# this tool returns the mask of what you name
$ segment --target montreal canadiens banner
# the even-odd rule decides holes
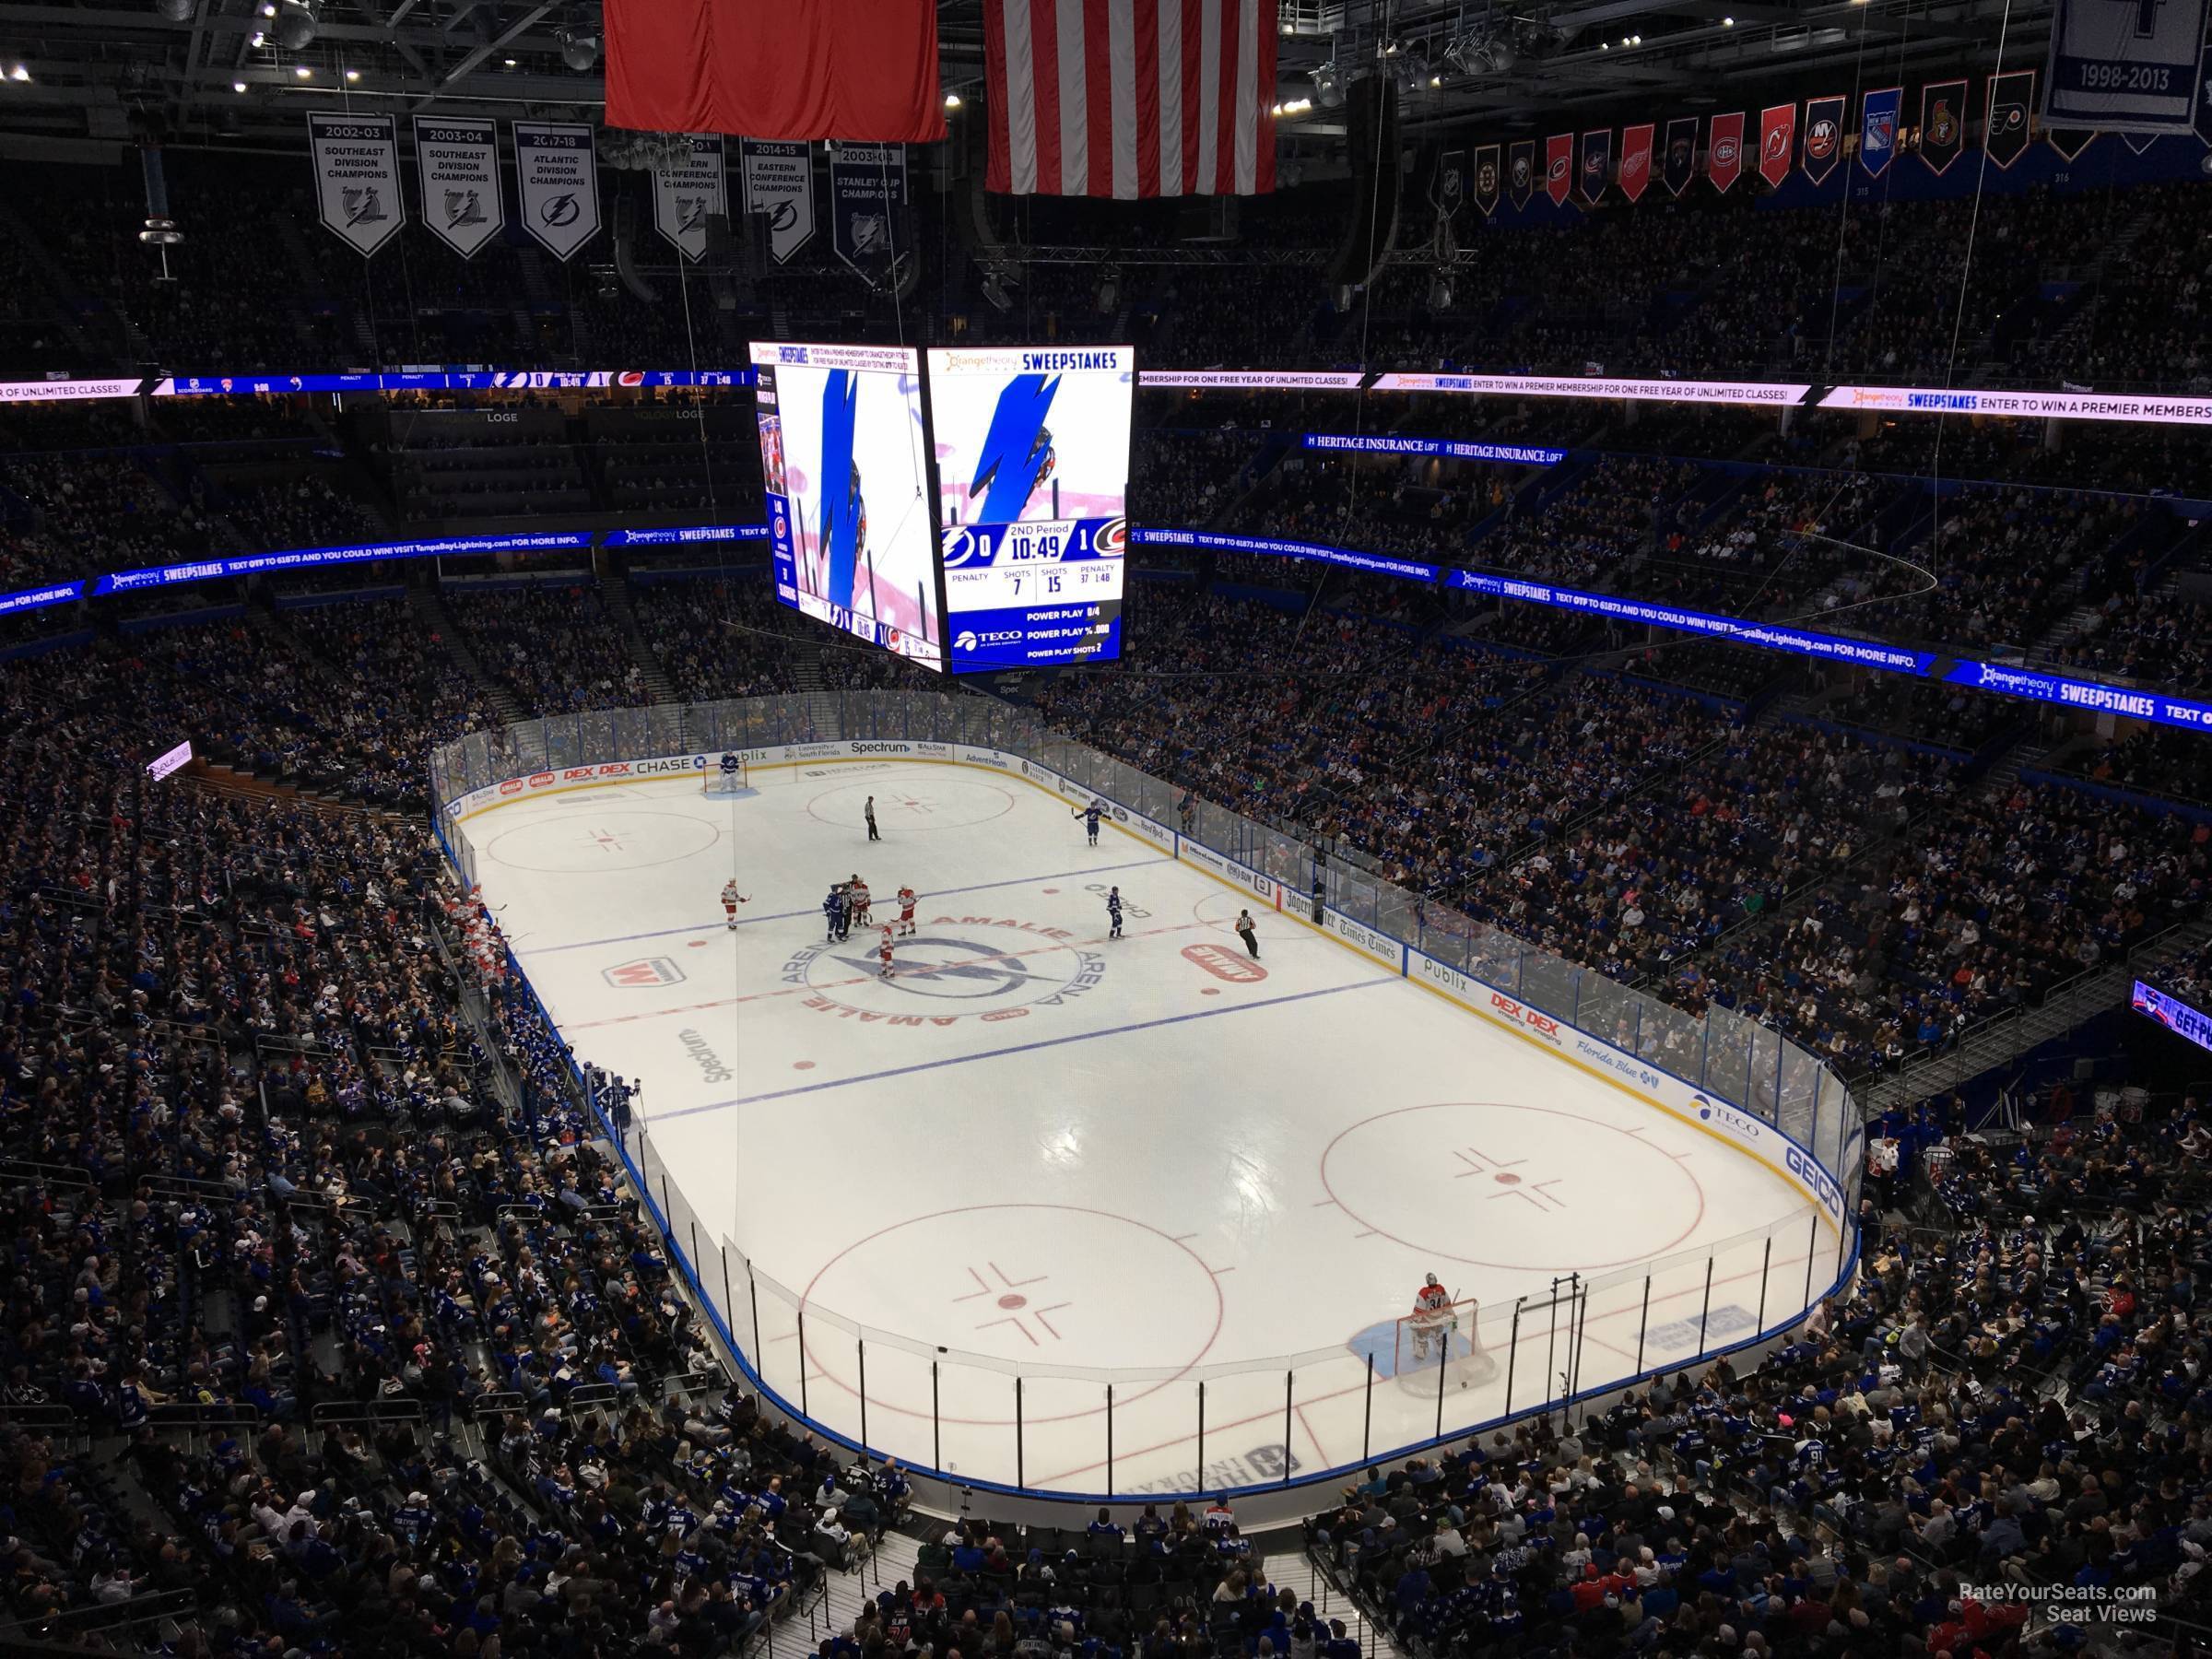
[[[1569,133],[1551,135],[1546,141],[1546,163],[1545,190],[1554,204],[1563,206],[1568,199],[1572,187],[1574,135]]]
[[[1665,182],[1671,194],[1679,197],[1694,180],[1697,147],[1697,119],[1693,116],[1672,119],[1667,124],[1665,147],[1663,164]]]
[[[1864,99],[1859,149],[1859,163],[1871,177],[1883,175],[1895,156],[1902,93],[1901,87],[1868,92]]]
[[[1715,116],[1711,117],[1708,154],[1708,175],[1717,191],[1726,193],[1741,174],[1741,147],[1745,120],[1744,112]]]
[[[2057,0],[2052,20],[2042,115],[2045,125],[2140,134],[2183,134],[2191,132],[2200,89],[2208,0]]]
[[[786,264],[813,238],[816,228],[811,151],[809,145],[744,138],[741,147],[747,212],[768,216],[771,256],[775,264]]]
[[[464,259],[470,258],[504,228],[504,207],[498,171],[496,124],[488,119],[414,116],[413,120],[423,223]]]
[[[1623,129],[1618,174],[1618,182],[1622,194],[1631,205],[1639,201],[1650,182],[1654,134],[1653,124],[1645,124]]]
[[[310,113],[307,118],[321,222],[365,257],[372,254],[405,224],[394,122],[391,116],[352,116],[340,113]]]
[[[655,229],[688,261],[695,263],[703,257],[707,249],[709,218],[727,215],[724,137],[717,134],[681,135],[681,147],[663,151],[653,168]]]
[[[567,262],[599,232],[601,218],[593,130],[588,126],[516,121],[512,127],[515,146],[519,206],[524,229],[561,261]]]
[[[1767,107],[1761,114],[1759,171],[1769,185],[1779,188],[1790,171],[1794,138],[1795,105],[1792,103]]]

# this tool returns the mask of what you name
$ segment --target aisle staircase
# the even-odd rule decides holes
[[[838,695],[828,688],[818,647],[798,643],[793,647],[789,661],[794,683],[807,701],[815,741],[836,741],[841,734],[841,706]]]
[[[529,716],[512,694],[484,669],[434,587],[417,587],[409,590],[408,601],[426,634],[435,639],[449,661],[472,679],[498,712],[501,722],[509,725],[524,721]]]
[[[636,615],[629,586],[624,578],[602,578],[598,584],[599,594],[631,660],[637,667],[654,704],[675,706],[684,701],[644,634]]]

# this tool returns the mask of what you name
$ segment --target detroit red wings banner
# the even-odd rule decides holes
[[[1003,193],[1133,198],[1195,194],[1253,194],[1272,191],[1275,176],[1277,0],[983,0],[988,138],[985,188]]]
[[[1574,134],[1553,135],[1547,139],[1545,189],[1554,204],[1563,206],[1567,201],[1572,185]]]
[[[1759,171],[1771,186],[1778,188],[1786,179],[1791,167],[1795,123],[1795,104],[1768,106],[1761,113]]]
[[[1743,112],[1725,115],[1715,115],[1711,118],[1708,152],[1708,174],[1716,190],[1724,194],[1739,177],[1741,170],[1741,147],[1746,118]]]
[[[1618,182],[1623,196],[1632,205],[1639,200],[1651,180],[1654,131],[1654,124],[1647,124],[1623,128]]]

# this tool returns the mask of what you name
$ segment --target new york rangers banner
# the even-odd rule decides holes
[[[1806,127],[1801,161],[1803,171],[1816,184],[1823,183],[1833,172],[1843,153],[1842,124],[1847,111],[1847,98],[1840,95],[1809,100],[1806,107]]]
[[[1665,150],[1663,163],[1665,182],[1672,194],[1679,198],[1694,179],[1697,145],[1697,121],[1694,116],[1671,119],[1667,125]]]
[[[771,256],[775,264],[785,264],[813,238],[816,227],[810,145],[744,138],[740,141],[747,213],[768,215]]]
[[[2191,132],[2201,79],[2208,0],[2057,0],[2052,20],[2042,117],[2046,126],[2062,124],[2102,131],[2158,134]]]
[[[588,126],[516,121],[512,129],[515,146],[519,207],[525,231],[565,263],[597,234],[601,221],[593,129]]]
[[[415,116],[413,120],[423,221],[430,230],[465,259],[470,258],[504,227],[504,207],[498,172],[496,123],[487,119]]]
[[[1778,187],[1784,182],[1790,170],[1794,147],[1796,105],[1790,103],[1767,107],[1761,114],[1759,172],[1771,186]]]
[[[837,256],[876,287],[888,283],[909,253],[903,218],[906,202],[906,156],[903,145],[839,144],[832,148],[830,171],[832,247]]]
[[[312,160],[316,177],[319,216],[323,224],[365,257],[373,254],[404,223],[394,119],[388,116],[354,116],[338,113],[308,114]]]
[[[1741,146],[1746,117],[1743,112],[1712,116],[1710,123],[1707,171],[1711,181],[1718,192],[1727,193],[1741,173]]]
[[[1476,160],[1473,197],[1479,212],[1486,219],[1495,211],[1500,193],[1500,146],[1492,144],[1477,147],[1475,153]]]
[[[1511,202],[1516,210],[1525,208],[1535,192],[1535,148],[1533,140],[1524,139],[1512,143],[1509,149],[1508,186]]]
[[[688,260],[696,263],[704,256],[707,247],[709,217],[727,214],[724,137],[718,134],[679,135],[683,147],[663,151],[653,168],[655,229]]]
[[[1991,161],[2001,169],[2007,169],[2024,154],[2030,143],[2030,111],[2032,107],[2035,73],[2032,69],[1993,74],[1989,79],[1987,113],[1983,139]]]
[[[1646,124],[1623,128],[1618,182],[1623,195],[1631,205],[1639,201],[1650,182],[1654,130],[1653,124]]]
[[[1594,206],[1605,196],[1608,182],[1612,135],[1610,129],[1583,134],[1581,150],[1580,188],[1582,199],[1586,205]]]
[[[1867,93],[1864,98],[1859,148],[1860,164],[1870,176],[1879,177],[1886,171],[1896,153],[1898,123],[1901,104],[1902,88],[1893,88]]]
[[[986,147],[985,187],[995,193],[1128,197],[1266,194],[1274,186],[1277,0],[983,0]],[[865,55],[874,43],[856,33],[854,48]]]
[[[1563,206],[1568,199],[1572,187],[1574,134],[1553,135],[1546,140],[1546,165],[1545,190],[1554,204]]]
[[[1968,82],[1960,79],[1924,87],[1919,147],[1923,161],[1936,174],[1944,173],[1962,151],[1963,140],[1963,117]]]

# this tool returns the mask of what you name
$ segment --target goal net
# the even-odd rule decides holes
[[[1451,1302],[1443,1311],[1403,1316],[1394,1324],[1392,1374],[1406,1392],[1434,1396],[1441,1389],[1470,1388],[1492,1378],[1498,1366],[1483,1347],[1477,1324],[1478,1301],[1470,1298]]]
[[[733,795],[745,793],[747,789],[747,775],[743,755],[737,751],[709,752],[705,757],[702,776],[702,793],[707,795]]]

